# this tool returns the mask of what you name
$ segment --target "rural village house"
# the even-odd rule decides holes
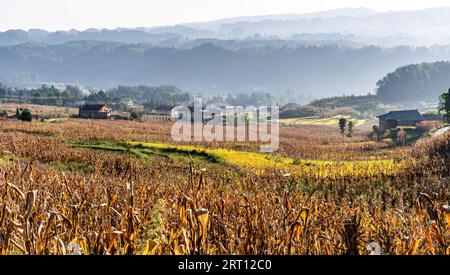
[[[157,105],[154,110],[154,114],[159,115],[163,115],[170,116],[172,115],[172,111],[175,106],[169,105]]]
[[[378,116],[379,120],[379,130],[383,131],[401,126],[413,126],[422,121],[423,121],[423,117],[418,110],[404,110],[402,111],[392,111],[386,114]]]
[[[112,109],[107,106],[104,104],[85,104],[79,108],[79,113],[78,117],[80,118],[99,119],[108,119],[111,117]]]

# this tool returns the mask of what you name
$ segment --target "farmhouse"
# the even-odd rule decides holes
[[[111,115],[112,109],[107,106],[104,104],[85,104],[79,108],[79,113],[78,117],[80,118],[101,119],[107,119],[111,117]]]
[[[175,107],[176,106],[166,105],[158,105],[155,107],[154,114],[159,115],[171,116],[172,115],[172,111]]]
[[[154,107],[153,106],[152,111],[149,116],[147,116],[148,119],[155,120],[171,120],[176,119],[176,117],[175,112],[171,111],[175,108],[175,106],[167,105],[158,105]]]
[[[401,111],[392,111],[386,114],[378,116],[379,120],[379,130],[383,131],[401,126],[413,126],[422,121],[423,121],[423,117],[418,110],[403,110]]]

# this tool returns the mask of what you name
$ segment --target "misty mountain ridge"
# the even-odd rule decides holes
[[[376,14],[377,12],[367,8],[342,8],[340,9],[336,9],[318,12],[304,13],[299,14],[299,13],[282,14],[268,15],[246,16],[230,18],[222,19],[206,22],[185,23],[184,25],[193,27],[194,28],[208,29],[213,31],[218,29],[221,25],[226,24],[230,24],[242,22],[255,22],[269,20],[281,20],[285,21],[290,20],[309,19],[320,18],[347,17],[362,17]]]
[[[413,11],[405,11],[377,12],[364,8],[346,8],[313,13],[252,16],[223,19],[208,22],[179,24],[171,26],[107,29],[90,29],[83,31],[74,30],[51,32],[35,29],[27,31],[15,30],[0,32],[0,45],[13,45],[31,42],[57,44],[81,40],[112,41],[126,43],[150,43],[158,45],[169,40],[177,39],[181,41],[210,38],[215,39],[235,39],[242,40],[256,35],[265,40],[275,39],[294,40],[299,36],[312,37],[316,34],[338,34],[342,37],[336,40],[343,40],[357,44],[390,47],[400,45],[419,45],[426,46],[438,44],[450,44],[450,35],[448,31],[450,24],[450,8],[436,8]]]
[[[382,13],[363,8],[333,10],[315,13],[274,15],[232,18],[200,23],[189,23],[171,26],[131,28],[73,30],[52,32],[36,29],[0,32],[0,81],[12,86],[25,86],[38,83],[68,83],[103,89],[123,85],[175,85],[192,93],[215,94],[267,92],[280,97],[290,94],[293,101],[300,102],[306,98],[317,98],[347,94],[361,95],[375,92],[378,81],[400,67],[412,64],[450,60],[450,33],[446,30],[450,24],[450,8],[441,8],[413,11]],[[436,90],[426,89],[426,85],[414,91],[414,95],[420,95],[420,100],[435,101]],[[391,76],[384,86],[388,99],[399,100],[402,96],[390,96],[398,90],[393,83],[397,78]],[[433,79],[439,79],[439,86],[430,86],[441,89],[446,84],[446,74],[435,73]],[[432,70],[443,70],[447,66],[432,66],[430,70],[420,68],[413,71],[426,76]],[[412,79],[407,72],[401,71],[403,79]],[[417,78],[418,83],[427,78]]]
[[[316,98],[346,94],[366,94],[375,91],[377,81],[400,66],[408,64],[450,59],[450,47],[417,48],[401,47],[387,49],[375,47],[356,48],[331,46],[277,47],[244,48],[237,50],[232,50],[209,43],[199,45],[192,48],[154,47],[148,44],[129,44],[95,41],[75,41],[57,45],[27,44],[0,47],[0,81],[12,85],[17,85],[21,83],[41,82],[77,83],[99,88],[109,88],[121,85],[147,85],[151,86],[174,85],[193,93],[215,94],[267,92],[281,97],[289,92],[300,98],[312,95]]]

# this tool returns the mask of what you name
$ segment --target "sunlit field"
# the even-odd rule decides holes
[[[286,126],[295,125],[314,125],[329,126],[333,126],[337,125],[340,118],[344,118],[353,120],[355,124],[355,126],[361,126],[365,124],[367,120],[363,119],[358,119],[352,118],[348,116],[337,116],[326,118],[322,118],[314,116],[310,117],[294,118],[284,119],[280,119],[280,123],[286,125]]]
[[[450,254],[449,239],[449,134],[433,139],[425,138],[410,146],[397,146],[389,142],[369,140],[366,128],[357,127],[352,138],[342,136],[337,125],[300,125],[280,128],[280,150],[270,155],[259,153],[259,144],[246,142],[197,142],[178,144],[170,139],[171,122],[100,121],[69,119],[52,123],[36,122],[0,121],[0,254],[171,254],[368,254],[367,244],[378,241],[384,254]]]

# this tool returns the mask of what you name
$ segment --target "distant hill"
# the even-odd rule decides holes
[[[233,50],[207,43],[190,48],[156,47],[150,44],[126,44],[114,42],[84,41],[76,41],[58,45],[28,44],[0,47],[0,81],[12,86],[30,82],[78,83],[96,88],[110,88],[120,85],[147,85],[152,86],[175,85],[184,90],[209,94],[268,92],[274,95],[285,95],[289,89],[293,95],[313,96],[317,98],[348,94],[366,94],[374,91],[376,82],[388,73],[405,64],[434,61],[450,57],[450,47],[416,48],[403,47],[384,49],[376,47],[352,48],[329,46],[267,47],[252,47]]]
[[[205,22],[189,23],[183,24],[191,27],[196,28],[212,30],[217,30],[221,25],[228,24],[233,24],[243,22],[258,22],[268,20],[293,20],[308,19],[323,18],[346,17],[351,17],[355,18],[374,15],[378,13],[367,8],[342,8],[340,9],[336,9],[324,11],[307,13],[276,14],[272,15],[245,16],[241,17],[228,18]]]
[[[265,15],[222,19],[210,22],[190,23],[171,26],[133,28],[75,30],[51,32],[37,29],[0,31],[0,81],[12,86],[26,86],[32,83],[61,83],[78,84],[100,88],[109,88],[121,85],[174,85],[194,93],[215,94],[267,92],[286,99],[283,103],[348,94],[362,95],[378,90],[379,97],[386,102],[409,101],[413,100],[436,101],[436,95],[448,85],[446,78],[446,65],[416,65],[387,74],[404,65],[450,60],[450,35],[448,31],[450,24],[450,8],[439,8],[426,10],[382,13],[363,8],[348,8],[313,13]],[[428,45],[419,48],[413,45]]]
[[[439,96],[450,88],[450,62],[436,62],[434,63],[426,63],[416,64],[400,67],[393,72],[388,74],[377,83],[378,88],[377,93],[378,98],[384,102],[392,103],[418,101],[427,101],[436,102],[439,100]]]
[[[282,108],[280,111],[280,118],[287,118],[310,117],[314,116],[325,117],[332,117],[338,115],[349,115],[353,117],[372,117],[385,111],[387,106],[386,106],[378,99],[376,95],[368,95],[356,96],[352,95],[350,96],[338,96],[320,99],[303,106],[299,106],[292,108]]]
[[[299,14],[286,14],[251,16],[234,18],[227,18],[208,22],[188,23],[170,26],[131,28],[120,28],[112,30],[104,29],[90,29],[83,31],[73,30],[52,32],[36,29],[28,31],[12,30],[0,33],[0,45],[14,45],[33,42],[37,43],[58,44],[73,41],[89,40],[100,41],[111,41],[125,43],[148,43],[165,45],[172,40],[186,41],[208,38],[229,40],[228,39],[240,40],[255,36],[263,40],[279,39],[292,40],[303,39],[307,41],[317,41],[318,36],[321,40],[330,40],[333,44],[345,39],[348,44],[352,43],[388,47],[404,45],[421,45],[425,46],[450,44],[450,35],[447,30],[450,23],[450,8],[437,8],[413,11],[393,12],[377,12],[364,8],[346,8],[319,12]]]
[[[318,13],[295,15],[278,15],[243,18],[232,20],[222,20],[216,32],[231,37],[246,37],[257,33],[263,36],[276,36],[285,38],[300,34],[310,34],[331,33],[352,34],[356,38],[351,42],[356,42],[380,46],[417,45],[450,44],[450,36],[447,28],[450,24],[450,8],[441,7],[423,10],[379,13],[364,9],[350,9],[334,10]],[[195,25],[200,28],[208,28],[210,23]]]
[[[157,43],[168,40],[182,38],[183,36],[208,37],[204,33],[198,30],[187,27],[175,27],[159,28],[154,31],[147,31],[131,29],[101,30],[95,29],[91,29],[84,31],[79,31],[75,30],[67,31],[48,32],[44,30],[35,29],[30,31],[16,30],[11,30],[3,32],[0,32],[0,45],[14,45],[26,43],[62,44],[72,41],[83,41],[83,40],[116,42],[127,43]]]

